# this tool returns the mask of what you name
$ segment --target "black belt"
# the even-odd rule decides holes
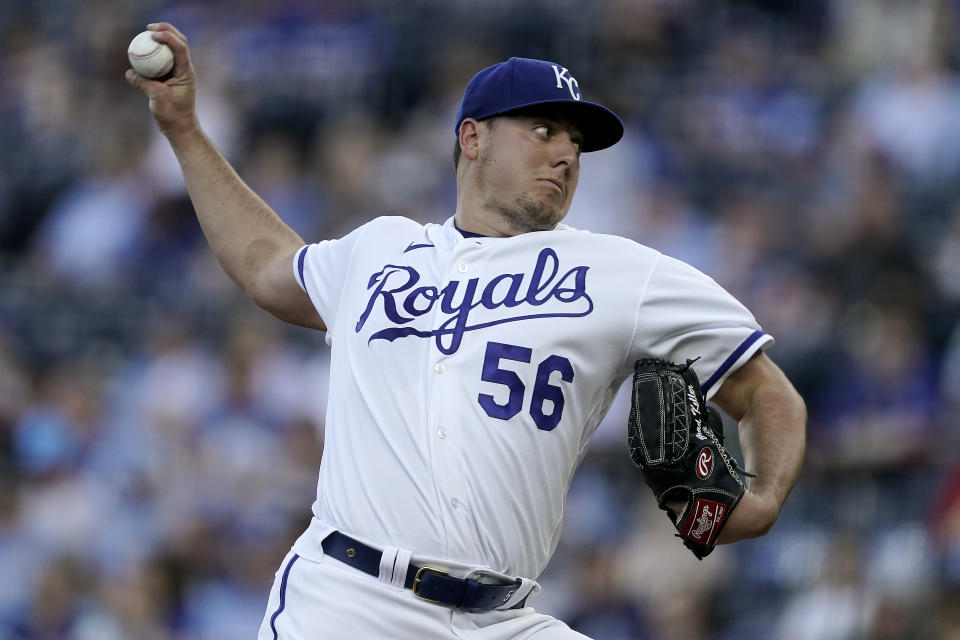
[[[430,567],[420,567],[411,563],[407,568],[404,587],[411,589],[418,598],[431,602],[467,609],[493,609],[506,603],[514,594],[522,583],[518,578],[515,583],[507,585],[496,585],[484,584],[470,578],[458,578],[450,576],[445,571]],[[326,537],[321,544],[325,554],[375,577],[379,577],[380,573],[381,552],[339,532],[335,531]]]

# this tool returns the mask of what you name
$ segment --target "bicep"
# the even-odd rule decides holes
[[[327,327],[307,294],[300,286],[294,274],[293,263],[296,251],[282,253],[268,261],[262,269],[253,286],[247,293],[256,304],[279,319],[292,324],[325,331]]]
[[[760,389],[773,391],[783,395],[799,398],[793,386],[779,367],[762,351],[758,351],[755,355],[725,380],[712,399],[723,411],[736,420],[741,420]]]

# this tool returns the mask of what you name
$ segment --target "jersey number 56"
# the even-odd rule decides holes
[[[521,411],[526,387],[517,372],[499,367],[503,359],[526,363],[530,363],[532,356],[532,349],[525,347],[495,342],[488,342],[483,363],[481,380],[506,386],[509,390],[509,396],[504,404],[498,404],[492,395],[482,393],[477,396],[480,405],[490,417],[505,420],[509,420]],[[549,431],[555,428],[560,421],[565,403],[561,387],[548,383],[552,372],[559,372],[561,380],[572,383],[574,376],[573,367],[567,358],[551,354],[538,365],[529,410],[530,415],[539,429]],[[544,404],[548,399],[553,405],[551,413],[544,413]]]

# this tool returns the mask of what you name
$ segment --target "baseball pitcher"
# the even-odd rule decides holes
[[[294,544],[276,574],[259,639],[310,640],[325,638],[569,639],[585,637],[532,607],[540,576],[557,546],[567,490],[593,433],[625,378],[633,377],[633,402],[625,435],[626,448],[684,543],[701,559],[718,544],[761,535],[771,528],[798,474],[804,448],[805,408],[795,389],[763,351],[772,341],[747,309],[711,279],[688,265],[630,240],[572,228],[562,222],[577,188],[582,154],[610,147],[623,135],[623,123],[610,109],[585,99],[586,85],[560,63],[515,57],[482,70],[467,83],[454,125],[457,208],[445,221],[424,225],[402,217],[379,217],[338,239],[307,244],[245,185],[201,130],[194,108],[195,77],[185,38],[176,28],[164,22],[148,28],[175,53],[174,70],[162,83],[127,71],[128,82],[148,95],[151,112],[176,153],[204,235],[225,270],[257,304],[281,320],[324,331],[332,356],[324,452],[310,526]],[[718,417],[709,400],[737,421],[744,457],[742,464],[726,452]]]

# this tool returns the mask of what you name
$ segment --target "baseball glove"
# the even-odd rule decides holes
[[[660,508],[666,511],[684,544],[701,560],[713,550],[723,527],[745,491],[742,475],[748,475],[723,447],[722,419],[716,410],[706,405],[691,359],[682,365],[659,359],[645,358],[636,362],[632,390],[632,404],[628,422],[628,447],[631,459],[641,470],[645,481],[652,490]],[[667,504],[684,505],[676,515]]]

